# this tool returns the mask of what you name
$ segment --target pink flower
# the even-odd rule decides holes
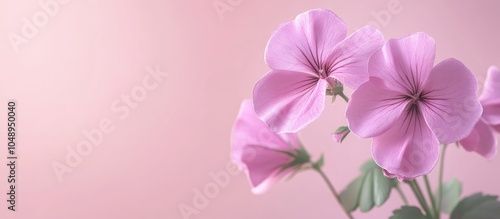
[[[483,109],[483,114],[471,133],[468,137],[460,141],[460,144],[468,151],[474,151],[486,158],[490,159],[497,153],[497,139],[493,130],[500,132],[500,70],[493,66],[489,68],[483,91],[480,99]]]
[[[325,96],[327,87],[336,85],[337,80],[352,88],[356,88],[368,80],[367,64],[370,56],[383,45],[384,41],[382,34],[374,28],[367,26],[362,28],[346,38],[347,28],[343,21],[332,12],[324,9],[316,9],[298,15],[295,20],[284,24],[274,31],[266,47],[265,56],[266,63],[272,70],[263,77],[256,85],[254,89],[254,101],[256,114],[269,125],[272,130],[279,133],[285,133],[296,132],[319,117],[324,108]]]
[[[460,143],[466,151],[473,151],[488,159],[493,158],[497,151],[496,147],[497,143],[497,140],[493,130],[488,124],[487,125],[482,117],[474,127],[474,128],[470,135],[464,139],[460,141]]]
[[[482,116],[485,122],[493,127],[496,131],[500,132],[500,71],[497,67],[491,66],[488,71],[488,75],[484,85],[484,87],[481,97],[480,95],[480,100],[482,104],[484,112]]]
[[[447,59],[433,67],[435,55],[435,43],[433,39],[424,33],[417,33],[398,39],[391,39],[370,58],[369,64],[370,80],[355,90],[348,105],[346,114],[351,131],[360,137],[365,138],[373,137],[372,148],[372,155],[377,164],[386,170],[387,176],[396,176],[401,179],[411,179],[430,172],[438,160],[439,148],[439,143],[449,144],[464,138],[471,133],[472,128],[477,122],[482,112],[482,108],[476,96],[477,90],[477,80],[470,70],[459,61],[454,59]]]
[[[309,161],[309,157],[301,147],[296,134],[284,134],[280,135],[271,131],[266,124],[255,115],[254,107],[251,101],[247,100],[242,103],[236,122],[233,127],[231,139],[232,149],[231,153],[232,159],[247,175],[252,186],[252,190],[256,195],[264,192],[274,183],[281,178],[291,173],[303,164]]]

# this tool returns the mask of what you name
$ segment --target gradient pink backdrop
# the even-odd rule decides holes
[[[374,20],[372,13],[388,10],[388,2],[399,3],[398,10],[381,29],[387,39],[399,37],[415,32],[424,31],[433,36],[437,43],[437,62],[449,57],[460,59],[483,81],[488,65],[500,65],[500,43],[498,26],[500,1],[440,1],[382,0],[378,1],[300,0],[253,1],[242,0],[220,19],[210,0],[74,0],[60,7],[59,11],[16,55],[7,37],[11,31],[20,35],[23,17],[29,17],[41,10],[38,1],[0,0],[0,73],[0,112],[1,136],[6,136],[6,101],[11,98],[17,99],[19,124],[18,139],[19,166],[18,173],[18,205],[15,213],[6,210],[5,195],[1,195],[0,218],[49,218],[53,219],[108,218],[182,218],[178,206],[182,203],[192,206],[193,190],[213,181],[208,173],[224,171],[229,159],[229,141],[230,131],[241,101],[251,96],[254,83],[269,70],[263,60],[264,49],[271,32],[282,23],[309,9],[326,8],[334,11],[348,24],[350,32]],[[231,176],[229,185],[210,201],[208,206],[191,218],[345,218],[319,176],[311,171],[297,175],[292,181],[277,183],[266,195],[254,196],[244,175]],[[346,124],[343,115],[345,104],[339,101],[332,105],[328,104],[322,117],[301,132],[302,139],[316,158],[323,151],[326,155],[326,170],[339,191],[358,174],[358,166],[370,157],[370,140],[358,140],[352,135],[342,144],[333,143],[329,134],[338,126]],[[450,146],[446,159],[445,179],[458,178],[462,180],[465,196],[478,191],[500,195],[499,158],[487,161],[474,154]],[[74,147],[83,139],[82,131],[96,128],[103,117],[111,119],[115,127],[114,132],[104,135],[104,141],[60,182],[52,170],[53,162],[64,162],[67,147]],[[169,73],[168,77],[122,121],[111,110],[111,103],[141,84],[146,74],[145,66],[157,66]],[[386,205],[367,214],[356,212],[356,218],[387,218],[392,210],[400,205],[399,196],[393,195]],[[1,194],[7,193],[5,157],[7,151],[2,139],[0,182]],[[436,176],[434,171],[431,178],[435,186]],[[229,5],[227,0],[218,1]]]

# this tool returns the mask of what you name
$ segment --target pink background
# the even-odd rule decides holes
[[[218,0],[232,9],[219,17],[210,0],[78,0],[60,6],[58,11],[16,55],[7,36],[10,32],[21,34],[24,16],[32,21],[32,16],[41,11],[38,1],[0,0],[0,73],[0,125],[2,139],[6,137],[6,105],[9,98],[18,100],[18,205],[15,213],[6,210],[7,175],[5,140],[2,140],[0,179],[1,218],[75,218],[182,218],[179,208],[180,203],[192,206],[193,190],[214,182],[208,173],[224,171],[229,160],[229,142],[230,130],[242,100],[250,97],[255,82],[269,70],[263,60],[264,47],[274,28],[302,12],[316,8],[326,8],[334,11],[348,24],[350,33],[356,28],[377,20],[372,13],[388,13],[391,18],[378,23],[386,38],[395,38],[423,30],[434,37],[437,43],[437,62],[449,57],[460,59],[483,81],[489,65],[500,65],[499,15],[500,2],[492,0],[482,2],[441,0],[437,1],[385,0],[376,1],[302,0],[253,1],[247,0]],[[317,174],[307,171],[289,181],[276,184],[267,194],[254,197],[244,174],[231,176],[229,184],[210,199],[207,206],[191,218],[344,218],[343,213]],[[326,171],[339,191],[357,175],[359,165],[370,157],[370,140],[361,140],[351,136],[342,144],[334,143],[329,135],[337,126],[346,124],[343,115],[345,104],[339,101],[332,105],[328,104],[322,117],[301,132],[302,140],[316,159],[323,151],[326,156]],[[500,195],[499,157],[489,161],[451,146],[446,157],[445,179],[458,178],[462,180],[465,196],[478,191]],[[86,156],[60,182],[53,170],[54,162],[65,163],[68,147],[73,149],[85,138],[81,132],[98,128],[101,120],[106,118],[112,122],[114,130],[103,135],[103,141]],[[170,74],[122,119],[111,108],[113,103],[138,88],[147,74],[145,66],[157,67]],[[387,204],[367,214],[356,212],[356,218],[385,218],[400,205],[399,197],[394,193]],[[436,170],[431,175],[432,184],[436,185]],[[418,205],[412,197],[412,205]],[[411,195],[405,185],[407,196]]]

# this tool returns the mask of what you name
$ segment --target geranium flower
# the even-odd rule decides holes
[[[497,67],[491,66],[488,70],[488,74],[485,82],[483,91],[481,97],[480,95],[480,100],[484,109],[483,118],[485,122],[493,127],[496,131],[500,132],[500,71]]]
[[[488,73],[480,100],[483,108],[483,114],[471,133],[468,137],[460,141],[460,144],[468,151],[474,151],[486,158],[490,159],[497,153],[497,139],[493,130],[500,132],[500,70],[493,66],[488,69]]]
[[[309,162],[309,155],[301,147],[296,134],[277,134],[270,130],[266,124],[257,117],[254,111],[254,106],[250,100],[246,100],[242,104],[232,131],[231,142],[232,148],[231,155],[232,159],[247,175],[252,186],[252,190],[256,195],[264,192],[279,179],[293,172],[303,164]]]
[[[488,159],[493,158],[497,151],[496,144],[497,146],[497,140],[494,132],[492,128],[487,124],[485,122],[483,118],[481,118],[474,127],[474,128],[470,135],[464,139],[460,141],[460,143],[466,151],[473,151]]]
[[[433,67],[435,55],[435,41],[425,33],[417,33],[398,39],[388,40],[385,45],[370,58],[369,64],[370,80],[354,91],[349,102],[346,113],[350,130],[361,138],[373,138],[372,147],[372,155],[377,164],[386,170],[388,176],[396,176],[401,179],[411,179],[430,172],[437,162],[439,153],[439,143],[449,144],[464,138],[471,133],[472,129],[479,119],[482,112],[482,108],[476,96],[477,90],[477,80],[470,70],[459,61],[454,59],[447,59]]]
[[[323,110],[327,87],[337,85],[337,80],[354,89],[368,80],[367,64],[370,56],[383,45],[384,41],[382,34],[373,27],[367,26],[362,28],[346,38],[347,28],[343,21],[332,12],[324,9],[316,9],[298,15],[295,20],[284,24],[274,31],[266,47],[265,56],[266,63],[272,70],[259,80],[254,89],[254,101],[256,114],[269,125],[272,130],[279,133],[285,133],[296,132],[319,117]]]

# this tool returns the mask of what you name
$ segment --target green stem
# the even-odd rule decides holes
[[[437,213],[438,211],[437,219],[441,218],[440,217],[441,208],[442,196],[443,175],[445,153],[447,145],[446,144],[442,144],[441,155],[440,160],[438,184],[437,204]]]
[[[332,193],[337,200],[339,204],[344,211],[348,217],[349,219],[353,219],[353,217],[350,212],[345,209],[342,204],[340,197],[333,186],[333,185],[326,175],[322,170],[318,168],[314,168],[321,176],[324,180]]]
[[[417,198],[421,206],[426,213],[426,215],[431,217],[432,218],[433,218],[433,214],[429,208],[429,207],[418,184],[416,180],[410,180],[412,181],[408,181],[412,190]]]
[[[341,96],[346,102],[349,102],[349,98],[342,92],[337,95]]]
[[[440,213],[437,210],[436,202],[434,196],[432,192],[431,186],[427,175],[424,175],[424,179],[426,186],[427,191],[429,196],[430,201],[431,199],[432,210],[433,210],[435,215],[437,215]]]
[[[402,200],[405,205],[408,205],[408,201],[407,201],[406,197],[400,187],[398,183],[395,188],[398,193],[400,196]]]

